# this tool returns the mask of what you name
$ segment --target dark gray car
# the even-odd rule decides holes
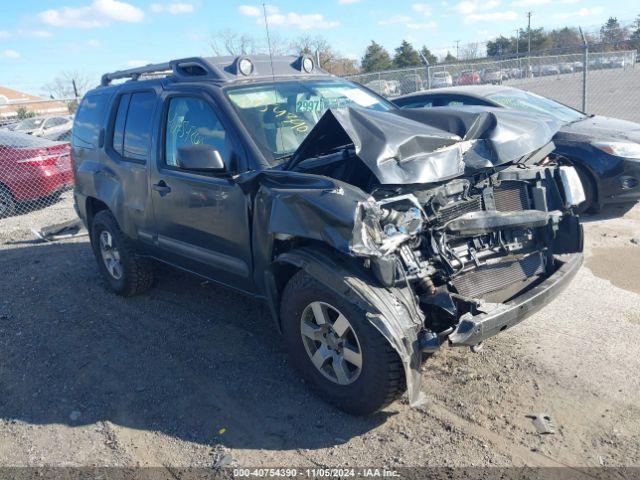
[[[86,94],[78,110],[72,136],[76,209],[88,227],[96,260],[111,290],[126,296],[142,292],[153,284],[153,258],[264,300],[288,346],[294,366],[321,396],[346,411],[363,415],[383,407],[407,390],[412,406],[421,402],[420,368],[423,355],[435,351],[442,343],[471,347],[512,326],[546,304],[569,282],[582,260],[582,228],[572,211],[584,194],[574,169],[547,161],[557,125],[518,112],[481,110],[470,112],[449,109],[437,113],[400,110],[368,89],[321,72],[310,57],[193,58],[103,75],[102,85]],[[113,85],[115,79],[131,80]]]

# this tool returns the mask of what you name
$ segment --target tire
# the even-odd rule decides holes
[[[282,330],[287,344],[292,364],[300,374],[323,399],[345,412],[356,415],[365,415],[370,414],[386,406],[398,398],[406,390],[403,366],[397,353],[387,341],[366,318],[366,313],[359,307],[339,296],[303,271],[299,271],[290,280],[284,289],[281,305]],[[302,335],[303,320],[311,314],[312,322],[316,319],[313,307],[320,304],[327,305],[327,318],[334,321],[333,326],[337,325],[336,317],[338,312],[347,319],[351,330],[344,336],[351,338],[343,350],[359,351],[361,368],[347,362],[348,378],[349,383],[339,383],[334,366],[335,357],[328,360],[321,371],[312,361],[309,344],[323,347],[322,341],[314,341]],[[334,347],[333,353],[339,356],[339,349]]]
[[[596,207],[595,203],[596,199],[596,192],[595,183],[591,175],[587,171],[580,167],[574,166],[582,183],[585,196],[585,201],[576,208],[576,213],[580,215],[596,211]]]
[[[149,289],[153,281],[153,269],[150,261],[140,256],[136,253],[131,241],[121,230],[113,215],[107,210],[102,210],[95,215],[91,225],[91,242],[95,257],[101,272],[109,287],[113,292],[126,297],[141,293]],[[103,249],[105,243],[111,247]],[[108,262],[109,258],[115,261]],[[110,237],[110,242],[106,240]]]
[[[0,185],[0,218],[4,218],[9,217],[15,215],[17,207],[15,200],[10,190],[6,187]]]

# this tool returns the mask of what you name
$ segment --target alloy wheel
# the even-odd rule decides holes
[[[312,363],[319,372],[331,381],[340,385],[348,385],[354,382],[360,375],[362,368],[362,352],[360,343],[353,327],[347,318],[336,308],[327,303],[317,301],[309,304],[303,311],[300,322],[301,334],[305,349]]]
[[[107,270],[112,277],[117,280],[121,279],[123,274],[123,266],[122,266],[120,253],[116,245],[110,232],[104,229],[100,234],[99,241],[102,259]]]

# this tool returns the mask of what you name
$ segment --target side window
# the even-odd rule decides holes
[[[152,118],[156,97],[153,92],[131,93],[125,124],[122,154],[122,158],[137,161],[146,161],[150,150],[151,142]]]
[[[131,95],[129,94],[125,94],[120,97],[114,125],[112,143],[113,149],[121,156],[123,156],[123,147],[125,123]]]
[[[448,106],[456,107],[474,105],[487,106],[485,105],[489,105],[481,100],[470,97],[464,96],[459,96],[457,97],[449,97],[452,99],[445,101],[445,105]]]
[[[423,101],[419,101],[405,104],[400,107],[400,108],[404,109],[425,108],[430,108],[433,106],[432,101],[421,100]]]
[[[79,107],[75,118],[72,137],[74,146],[88,149],[97,148],[100,131],[108,98],[106,95],[86,95],[82,101]]]
[[[165,157],[165,165],[178,168],[177,161],[178,148],[195,144],[207,144],[213,146],[217,149],[226,165],[229,165],[231,146],[227,135],[221,123],[212,108],[204,100],[194,97],[174,97],[169,100],[169,106],[166,119]]]

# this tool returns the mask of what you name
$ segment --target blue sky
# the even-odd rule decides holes
[[[3,1],[0,7],[0,85],[40,94],[43,86],[64,70],[78,70],[96,79],[103,72],[149,62],[159,62],[178,57],[212,54],[207,42],[215,32],[227,28],[258,37],[264,36],[262,2],[189,0],[166,1],[108,0],[23,0],[19,2]],[[640,14],[640,5],[637,0],[619,0],[613,3],[596,0],[405,0],[334,0],[314,1],[270,0],[267,5],[272,33],[284,39],[305,35],[323,35],[341,54],[359,58],[372,38],[392,51],[404,38],[419,46],[424,44],[438,54],[444,54],[448,48],[454,52],[456,39],[461,43],[485,41],[501,34],[509,35],[526,26],[526,11],[533,10],[532,27],[585,26],[591,29],[613,16],[628,22]]]

